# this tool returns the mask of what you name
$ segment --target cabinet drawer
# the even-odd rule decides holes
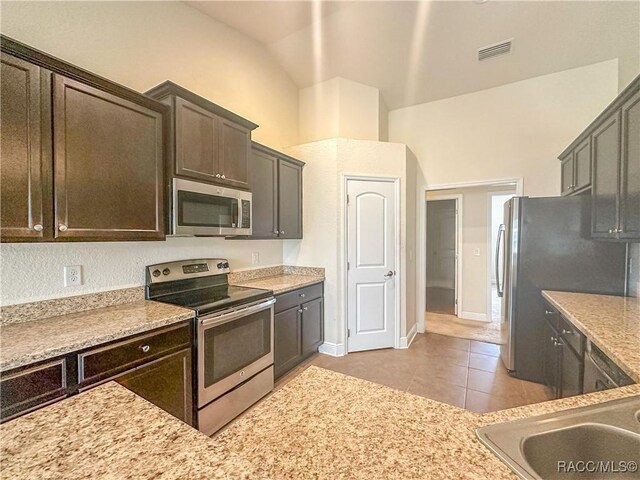
[[[94,383],[153,359],[172,350],[190,345],[191,337],[189,325],[181,324],[155,333],[142,335],[106,346],[97,348],[78,354],[78,383],[84,386],[89,383]]]
[[[66,376],[66,362],[64,358],[37,366],[21,370],[17,372],[2,376],[0,383],[0,417],[5,420],[20,413],[24,413],[37,407],[66,396],[67,381]]]
[[[311,300],[322,297],[323,293],[323,288],[322,283],[316,284],[276,296],[275,313],[278,313]]]
[[[584,347],[584,336],[577,328],[562,316],[558,315],[559,320],[558,331],[567,344],[582,358]]]

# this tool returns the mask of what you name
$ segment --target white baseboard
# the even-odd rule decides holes
[[[319,346],[319,352],[325,354],[330,355],[336,357],[344,356],[346,354],[345,349],[345,344],[338,344],[327,342],[325,342]]]
[[[460,318],[468,320],[482,321],[486,322],[488,321],[486,313],[468,312],[462,311]]]
[[[414,340],[417,333],[417,323],[412,326],[406,337],[400,337],[400,344],[399,348],[401,349],[405,349],[409,347],[413,340]]]

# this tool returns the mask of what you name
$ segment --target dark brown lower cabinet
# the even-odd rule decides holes
[[[133,371],[122,375],[115,379],[118,383],[150,402],[178,418],[188,424],[193,425],[192,399],[191,350],[188,348],[139,367]]]
[[[276,296],[274,339],[274,373],[276,378],[280,377],[314,353],[318,351],[318,347],[324,342],[324,330],[323,326],[324,314],[324,308],[322,283],[314,285]]]
[[[67,397],[67,374],[66,361],[63,357],[37,365],[23,368],[3,374],[0,383],[0,420],[5,421]]]
[[[543,331],[544,338],[543,367],[545,385],[551,389],[555,398],[560,398],[559,371],[560,359],[558,345],[558,333],[548,321],[545,321]]]

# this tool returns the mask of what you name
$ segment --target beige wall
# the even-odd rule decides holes
[[[378,89],[356,82],[338,77],[334,78],[300,90],[299,95],[299,102],[300,140],[301,144],[338,137],[365,140],[379,140],[381,127],[386,129],[384,123],[381,124],[381,99]],[[386,107],[383,106],[383,114],[386,118]]]
[[[560,164],[556,157],[618,93],[617,59],[531,79],[465,95],[391,111],[389,115],[389,141],[404,143],[416,154],[427,185],[446,184],[524,177],[524,194],[532,196],[558,195],[560,190]]]
[[[139,91],[144,91],[169,79],[261,125],[254,133],[255,139],[277,149],[297,143],[298,88],[266,49],[258,43],[181,2],[1,2],[1,33]]]
[[[167,79],[171,80],[259,124],[254,136],[258,141],[277,148],[297,143],[298,89],[267,51],[257,43],[180,2],[1,2],[1,33],[139,91],[143,91]],[[235,269],[251,266],[252,252],[259,252],[260,265],[282,264],[282,241],[228,241],[218,238],[173,238],[163,242],[143,242],[55,244],[2,244],[0,255],[2,289],[0,303],[10,304],[144,284],[144,265],[172,260],[207,256],[228,258]],[[63,288],[63,269],[64,265],[83,265],[84,285]]]
[[[427,200],[434,199],[439,195],[448,195],[457,194],[462,195],[462,222],[460,259],[462,263],[462,301],[458,316],[472,320],[490,321],[491,317],[488,311],[488,300],[489,262],[492,246],[489,242],[490,216],[490,192],[515,192],[515,187],[495,186],[483,186],[470,188],[429,191],[426,195]],[[474,249],[479,249],[480,255],[474,255]]]
[[[403,338],[415,323],[415,275],[407,259],[415,257],[415,183],[408,183],[408,175],[414,171],[417,164],[405,145],[379,142],[345,139],[340,138],[320,141],[297,146],[286,151],[306,162],[304,181],[304,210],[305,236],[303,240],[284,241],[284,262],[288,264],[316,265],[326,267],[325,298],[325,342],[339,352],[344,350],[345,310],[344,259],[344,175],[372,175],[400,178],[400,194],[401,262],[400,266],[401,302],[400,334]]]

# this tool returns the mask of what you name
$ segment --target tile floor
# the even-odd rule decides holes
[[[441,314],[429,312],[425,312],[425,330],[428,332],[442,335],[498,344],[502,342],[501,324],[496,322],[484,322],[461,319],[454,315]]]
[[[390,349],[353,353],[343,357],[333,357],[321,354],[316,355],[277,382],[277,389],[310,365],[314,365],[402,390],[480,413],[500,410],[552,399],[542,385],[513,378],[508,375],[500,360],[498,345],[429,333],[418,335],[409,349],[400,350]]]

